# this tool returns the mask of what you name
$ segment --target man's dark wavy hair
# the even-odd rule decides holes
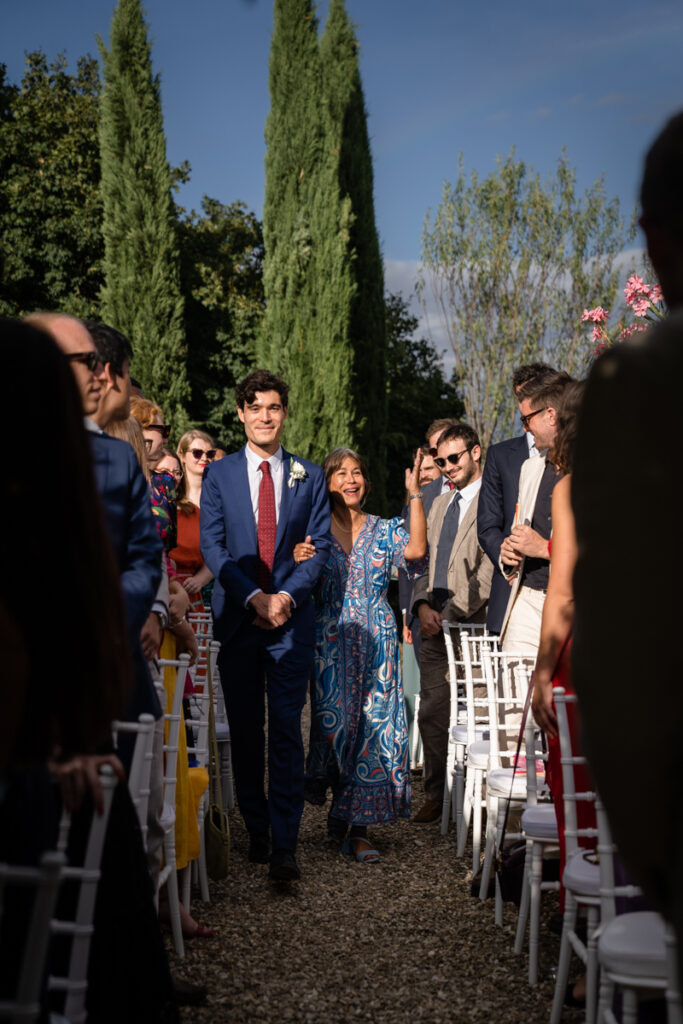
[[[266,369],[257,369],[250,374],[236,387],[235,394],[237,406],[243,409],[245,405],[254,402],[256,393],[260,392],[275,391],[279,394],[284,408],[288,407],[288,400],[289,388],[282,379]]]

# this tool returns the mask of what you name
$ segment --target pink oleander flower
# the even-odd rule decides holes
[[[651,289],[649,298],[652,303],[657,303],[662,301],[663,297],[662,288],[658,285],[654,285]]]
[[[593,353],[596,358],[598,357],[610,347],[606,342],[602,342],[602,343],[595,346]]]
[[[602,328],[597,325],[593,327],[592,334],[592,340],[595,342],[603,341],[605,337],[605,333]]]
[[[591,321],[597,324],[606,322],[609,316],[609,312],[603,309],[603,307],[597,307],[591,310],[584,309],[581,319],[582,322]]]
[[[650,299],[648,298],[642,298],[633,302],[632,307],[635,315],[639,317],[645,317],[649,311],[651,306]]]
[[[646,285],[642,278],[634,273],[627,281],[624,290],[625,300],[628,305],[632,305],[635,300],[642,295],[649,296],[650,292],[650,286]]]

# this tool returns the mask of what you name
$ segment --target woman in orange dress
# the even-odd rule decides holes
[[[202,431],[194,429],[187,432],[181,437],[178,447],[178,455],[183,468],[183,478],[178,487],[177,516],[177,546],[170,551],[170,556],[174,561],[178,576],[190,598],[192,611],[205,612],[202,590],[213,580],[213,575],[203,562],[200,549],[200,505],[203,473],[206,467],[215,458],[216,450],[210,435]]]

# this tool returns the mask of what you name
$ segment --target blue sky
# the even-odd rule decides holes
[[[678,0],[608,0],[559,4],[529,0],[483,0],[477,5],[454,0],[347,0],[348,12],[357,25],[374,160],[377,217],[390,286],[410,291],[420,253],[420,237],[427,208],[437,206],[443,180],[455,176],[458,153],[464,152],[466,167],[485,175],[514,144],[518,156],[544,175],[553,167],[563,146],[577,169],[579,187],[585,188],[604,172],[608,194],[617,194],[629,212],[635,202],[643,154],[665,118],[683,106],[683,4]],[[192,180],[179,194],[184,206],[198,208],[204,192],[227,203],[240,198],[260,216],[263,199],[264,125],[269,106],[267,66],[272,22],[272,0],[147,0],[145,7],[152,40],[155,69],[160,72],[169,158],[174,165],[187,158],[192,166]],[[0,56],[13,82],[21,79],[24,51],[42,47],[49,57],[65,50],[70,62],[88,51],[96,53],[95,33],[107,36],[114,0],[0,0]],[[318,13],[323,24],[328,3],[322,2]]]

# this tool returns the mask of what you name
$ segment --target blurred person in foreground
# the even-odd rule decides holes
[[[649,255],[672,315],[654,329],[635,336],[599,357],[591,372],[579,421],[572,491],[579,554],[574,580],[576,608],[572,662],[574,684],[580,700],[583,744],[621,855],[653,905],[673,923],[678,937],[679,973],[683,948],[683,766],[683,687],[681,683],[681,653],[678,643],[683,615],[683,593],[676,550],[662,545],[666,526],[676,521],[680,509],[681,389],[683,366],[683,112],[668,123],[647,154],[641,190],[642,220]]]
[[[30,362],[33,411],[24,428],[45,453],[53,473],[47,530],[44,504],[37,501],[30,461],[16,459],[2,476],[3,508],[11,526],[12,541],[5,553],[1,608],[2,643],[10,659],[11,698],[5,693],[0,760],[0,858],[15,863],[35,863],[45,849],[54,848],[59,811],[51,806],[45,763],[51,761],[61,782],[63,806],[74,812],[68,847],[69,858],[79,864],[89,827],[92,795],[96,811],[102,807],[96,771],[102,759],[113,765],[121,781],[124,769],[111,754],[111,723],[129,703],[131,672],[128,631],[117,566],[93,471],[92,448],[83,425],[83,410],[94,412],[100,388],[95,385],[101,364],[80,321],[43,315],[62,338],[62,354],[52,338],[32,325],[4,322],[0,329],[3,364],[11,379],[18,380],[28,358]],[[125,783],[120,781],[114,795],[102,859],[89,961],[87,1004],[89,1019],[108,1023],[141,1014],[149,1021],[176,1020],[170,977],[157,922],[137,817]],[[21,949],[17,920],[7,902],[2,922],[0,968],[4,976],[13,970],[14,954]],[[25,392],[9,388],[2,408],[9,424],[17,424],[25,413]],[[52,590],[49,612],[36,618],[35,587],[48,573]],[[52,972],[62,974],[64,949],[54,942]],[[60,893],[59,917],[74,897],[65,883]],[[68,658],[55,669],[59,651],[68,651]],[[125,986],[112,983],[125,977]]]

